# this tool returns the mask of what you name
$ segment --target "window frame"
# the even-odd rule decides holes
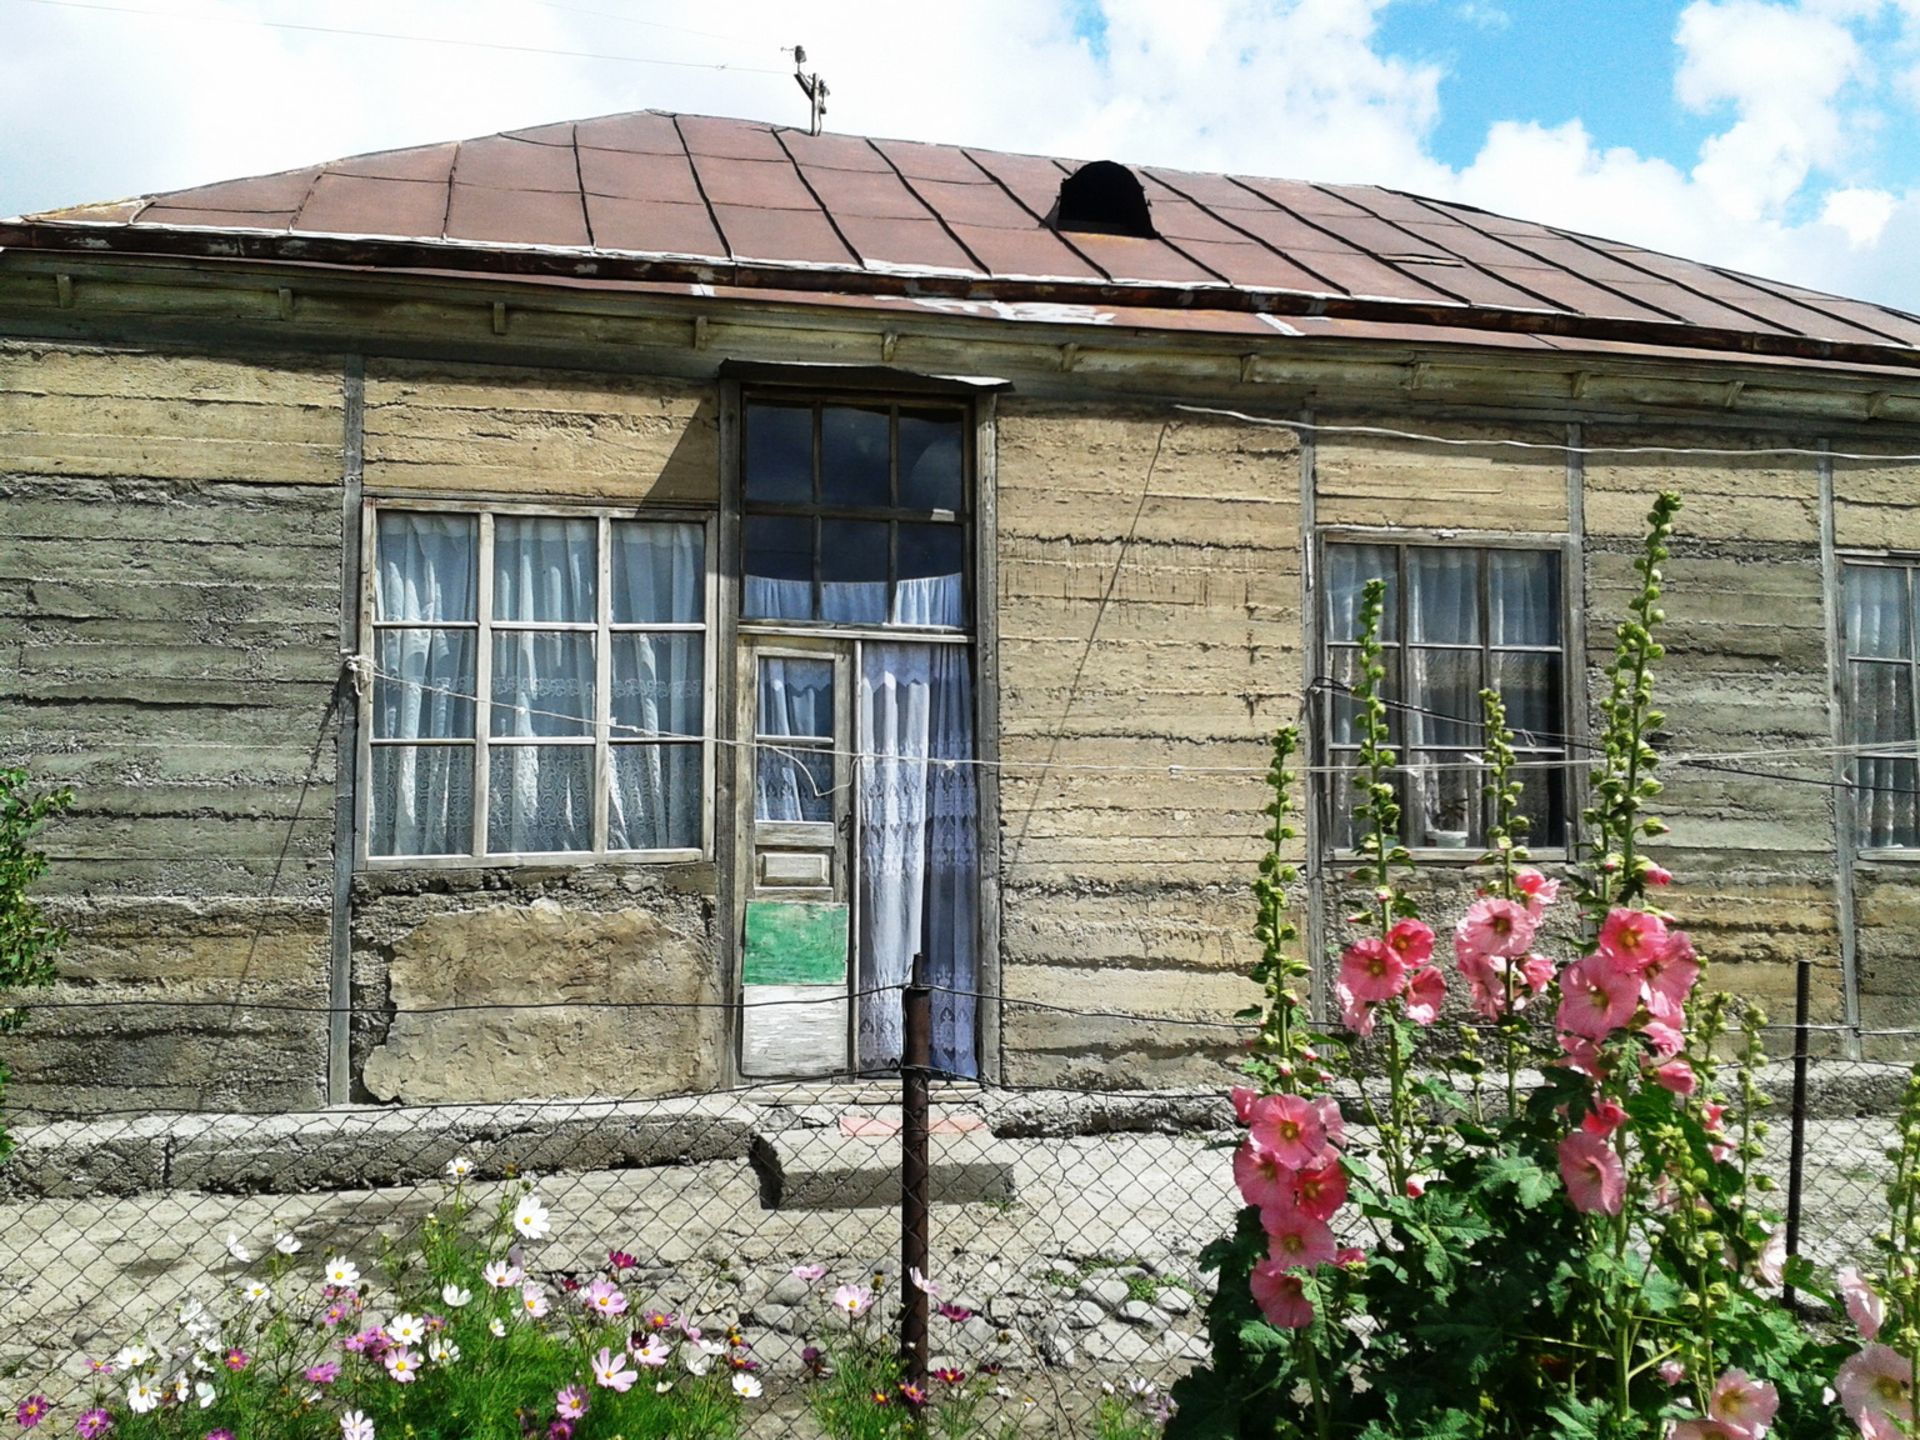
[[[1478,650],[1484,666],[1490,652],[1557,654],[1561,661],[1557,732],[1563,739],[1565,828],[1559,844],[1529,843],[1526,848],[1536,861],[1562,862],[1576,855],[1580,841],[1580,811],[1573,772],[1577,755],[1588,749],[1589,737],[1584,697],[1586,672],[1580,603],[1581,550],[1577,539],[1565,533],[1454,530],[1431,527],[1383,527],[1328,525],[1316,528],[1312,556],[1314,567],[1309,604],[1313,628],[1312,652],[1317,675],[1330,682],[1335,653],[1352,642],[1334,642],[1329,633],[1329,547],[1344,545],[1387,546],[1403,552],[1413,548],[1523,551],[1554,554],[1559,560],[1559,647],[1491,646],[1486,622],[1486,567],[1481,566],[1481,640],[1477,646],[1434,646],[1439,649]],[[1342,861],[1358,857],[1362,852],[1332,844],[1349,791],[1345,776],[1334,774],[1335,755],[1352,753],[1352,748],[1333,745],[1334,690],[1327,684],[1315,708],[1313,756],[1316,774],[1324,781],[1316,787],[1317,822],[1326,837],[1325,850]],[[1420,863],[1478,865],[1486,846],[1470,843],[1462,847],[1408,846],[1409,854]],[[1404,554],[1396,581],[1398,650],[1403,657],[1408,643]],[[1405,772],[1407,746],[1396,743],[1400,774]]]
[[[735,546],[740,585],[737,627],[740,633],[972,639],[979,631],[980,611],[976,580],[978,505],[977,404],[972,396],[865,388],[849,390],[812,385],[788,387],[763,383],[745,387],[740,395],[738,456],[731,481],[739,528]],[[825,520],[863,521],[888,524],[889,573],[887,599],[890,607],[899,581],[899,525],[916,523],[952,525],[961,537],[960,570],[965,620],[960,626],[899,625],[886,621],[834,621],[817,618],[795,619],[748,615],[746,607],[747,534],[750,521],[761,516],[809,520],[813,528],[811,585],[817,603],[822,582],[819,524]],[[888,409],[890,499],[899,497],[899,423],[902,410],[952,411],[961,434],[961,504],[956,510],[919,510],[896,506],[859,506],[832,504],[816,499],[805,502],[756,501],[747,495],[746,474],[752,409],[758,405],[812,408],[812,465],[815,494],[819,493],[824,439],[822,413],[827,408]]]
[[[359,658],[366,667],[375,664],[375,635],[386,628],[469,628],[475,635],[474,738],[452,742],[470,747],[474,758],[471,848],[465,852],[417,855],[378,855],[371,852],[375,677],[367,672],[359,681],[354,828],[356,865],[359,870],[480,869],[507,867],[646,866],[707,861],[715,854],[717,645],[720,635],[719,517],[712,509],[574,502],[558,496],[544,503],[386,494],[363,498],[360,535]],[[504,622],[502,630],[568,631],[595,635],[595,708],[591,737],[492,737],[491,721],[493,521],[497,516],[596,521],[596,620],[590,623]],[[489,754],[493,748],[531,744],[590,746],[593,751],[593,848],[576,851],[487,851]],[[379,516],[386,511],[475,516],[475,620],[448,627],[376,623],[377,536]],[[693,633],[702,636],[702,719],[700,735],[694,741],[622,741],[612,734],[612,636],[631,633]],[[700,745],[701,831],[699,846],[632,850],[607,849],[613,747],[623,743]],[[699,525],[702,536],[702,621],[613,625],[611,618],[611,527],[615,521]],[[414,742],[380,741],[379,749]]]
[[[1920,552],[1847,550],[1837,552],[1834,601],[1838,672],[1833,678],[1843,726],[1842,776],[1846,783],[1847,823],[1856,859],[1901,864],[1920,864],[1920,846],[1873,846],[1864,843],[1860,811],[1863,792],[1855,776],[1855,712],[1853,703],[1852,668],[1855,664],[1886,666],[1906,665],[1915,721],[1913,747],[1916,769],[1920,771],[1920,622],[1913,606],[1920,591]],[[1908,652],[1904,662],[1885,657],[1855,656],[1852,652],[1852,636],[1847,626],[1846,571],[1848,567],[1891,569],[1905,571],[1908,636]]]

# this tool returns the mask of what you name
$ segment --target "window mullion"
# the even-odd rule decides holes
[[[474,720],[475,738],[474,771],[474,810],[471,852],[477,859],[485,855],[489,809],[490,745],[492,676],[493,514],[483,511],[479,516],[479,550],[476,579],[476,614],[478,630],[476,650]]]
[[[608,848],[611,761],[609,751],[611,699],[611,520],[604,514],[597,519],[597,585],[595,674],[596,700],[594,712],[593,809],[591,848],[595,854],[605,854]]]

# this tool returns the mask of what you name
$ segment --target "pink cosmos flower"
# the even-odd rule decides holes
[[[628,1307],[626,1296],[612,1283],[604,1279],[596,1279],[582,1294],[582,1305],[591,1313],[603,1318],[611,1319],[625,1313]]]
[[[242,1349],[235,1347],[228,1350],[224,1357],[223,1362],[230,1371],[237,1373],[245,1370],[251,1362],[250,1356]]]
[[[947,1320],[956,1323],[962,1323],[973,1318],[973,1311],[965,1307],[944,1300],[937,1308],[937,1313]]]
[[[1849,1315],[1864,1339],[1871,1341],[1876,1338],[1885,1318],[1885,1304],[1881,1297],[1868,1283],[1856,1267],[1848,1266],[1837,1272],[1836,1279]]]
[[[1597,1041],[1602,1040],[1628,1020],[1638,1007],[1640,986],[1637,976],[1624,973],[1596,956],[1586,956],[1570,965],[1561,977],[1562,999],[1556,1018],[1557,1029]]]
[[[1369,937],[1353,943],[1343,954],[1339,972],[1339,982],[1356,1000],[1370,1004],[1388,1000],[1400,992],[1407,973],[1407,963],[1381,939]]]
[[[16,1409],[16,1419],[19,1426],[24,1429],[36,1428],[53,1407],[45,1394],[33,1394],[20,1401]]]
[[[108,1410],[96,1407],[85,1411],[77,1418],[75,1426],[76,1434],[83,1440],[95,1440],[111,1431],[115,1423]]]
[[[1236,1117],[1240,1124],[1245,1125],[1251,1120],[1253,1106],[1260,1093],[1248,1087],[1236,1086],[1230,1090],[1230,1097]]]
[[[1582,1213],[1619,1214],[1623,1202],[1625,1179],[1620,1158],[1605,1139],[1583,1131],[1575,1131],[1561,1141],[1558,1148],[1559,1167],[1571,1204]]]
[[[1870,1343],[1842,1364],[1833,1385],[1842,1406],[1864,1433],[1868,1433],[1868,1420],[1912,1423],[1914,1419],[1913,1403],[1909,1388],[1911,1373],[1907,1359],[1888,1347]],[[1890,1428],[1885,1431],[1890,1435],[1901,1433]]]
[[[1697,1089],[1697,1077],[1689,1064],[1683,1060],[1673,1060],[1657,1068],[1653,1073],[1656,1083],[1681,1097],[1691,1096]]]
[[[1717,1380],[1709,1397],[1708,1412],[1710,1419],[1717,1422],[1741,1440],[1761,1440],[1770,1427],[1779,1404],[1778,1392],[1770,1383],[1754,1380],[1741,1370],[1729,1369]]]
[[[863,1314],[872,1303],[874,1297],[871,1289],[851,1284],[843,1284],[836,1289],[832,1297],[833,1308],[847,1313],[850,1319]]]
[[[556,1394],[556,1411],[564,1419],[577,1420],[583,1417],[589,1407],[586,1393],[580,1386],[570,1385],[559,1390]]]
[[[1340,1018],[1343,1026],[1362,1038],[1371,1036],[1375,1025],[1374,1008],[1372,1004],[1358,999],[1344,983],[1336,983],[1336,998],[1341,1010]]]
[[[1406,1016],[1415,1023],[1424,1026],[1431,1026],[1438,1018],[1445,994],[1445,983],[1440,971],[1435,967],[1429,965],[1415,972],[1407,987]]]
[[[1250,1140],[1273,1155],[1281,1166],[1290,1169],[1300,1169],[1317,1163],[1328,1151],[1327,1133],[1319,1109],[1313,1102],[1297,1095],[1268,1095],[1258,1100],[1249,1130]]]
[[[1582,1131],[1604,1139],[1612,1134],[1627,1117],[1624,1108],[1616,1101],[1609,1097],[1599,1097],[1590,1107],[1582,1119],[1580,1127]]]
[[[390,1377],[397,1383],[408,1384],[416,1381],[421,1362],[414,1352],[406,1347],[402,1346],[390,1350],[383,1358],[382,1362]]]
[[[824,1278],[827,1273],[827,1267],[821,1263],[796,1265],[792,1267],[791,1274],[793,1278],[808,1284],[813,1284]]]
[[[637,1268],[640,1262],[637,1257],[630,1253],[619,1249],[609,1250],[608,1257],[609,1268],[616,1274],[627,1269]]]
[[[1310,1218],[1323,1221],[1330,1220],[1348,1199],[1348,1183],[1345,1170],[1337,1159],[1329,1159],[1323,1164],[1298,1171],[1291,1177],[1292,1187],[1291,1199],[1295,1207]]]
[[[1488,956],[1514,957],[1525,953],[1531,945],[1539,921],[1528,908],[1502,897],[1488,897],[1476,901],[1457,924],[1455,935],[1456,955],[1463,949]]]
[[[1250,1137],[1236,1151],[1233,1164],[1235,1182],[1244,1200],[1250,1205],[1263,1206],[1282,1203],[1292,1192],[1292,1172],[1283,1167],[1274,1153]]]
[[[339,1377],[341,1367],[338,1362],[326,1361],[308,1367],[304,1372],[304,1377],[308,1383],[316,1385],[326,1385],[334,1383]]]
[[[638,1379],[638,1372],[628,1367],[626,1353],[622,1352],[617,1355],[605,1346],[590,1361],[595,1383],[601,1387],[613,1389],[618,1393],[626,1393]]]
[[[1337,1248],[1330,1226],[1295,1207],[1288,1205],[1263,1209],[1259,1218],[1269,1237],[1269,1256],[1276,1262],[1289,1268],[1312,1268],[1332,1262]]]
[[[1312,1322],[1314,1312],[1311,1302],[1305,1298],[1302,1278],[1278,1262],[1270,1258],[1255,1263],[1250,1276],[1250,1288],[1264,1318],[1275,1327],[1286,1329],[1304,1328]]]
[[[1524,902],[1530,914],[1537,920],[1544,912],[1546,906],[1552,904],[1557,898],[1561,882],[1549,878],[1537,870],[1525,869],[1517,871],[1514,877],[1515,886],[1525,898]]]
[[[1406,967],[1412,969],[1425,965],[1432,957],[1435,937],[1431,927],[1417,919],[1407,918],[1394,924],[1386,937],[1385,943],[1392,952],[1399,956]]]
[[[1664,921],[1652,913],[1616,907],[1608,915],[1602,926],[1599,938],[1599,953],[1621,968],[1637,974],[1664,957],[1667,947],[1667,929]]]
[[[549,1303],[542,1288],[538,1284],[528,1283],[522,1287],[521,1298],[521,1311],[530,1318],[541,1318],[549,1313]]]

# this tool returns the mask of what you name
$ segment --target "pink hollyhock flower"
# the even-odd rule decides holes
[[[1458,923],[1455,934],[1456,954],[1461,948],[1488,956],[1512,957],[1524,954],[1531,945],[1538,923],[1535,917],[1526,907],[1501,897],[1488,897],[1476,901]]]
[[[1885,1318],[1885,1305],[1881,1297],[1867,1282],[1856,1267],[1848,1266],[1838,1271],[1836,1277],[1847,1311],[1863,1338],[1870,1341],[1876,1338]]]
[[[1422,1174],[1412,1174],[1407,1177],[1404,1186],[1404,1192],[1409,1199],[1418,1199],[1423,1197],[1431,1178]]]
[[[1675,1421],[1668,1430],[1666,1440],[1741,1440],[1733,1431],[1718,1422],[1708,1419],[1701,1420]]]
[[[1230,1097],[1237,1120],[1243,1125],[1250,1123],[1254,1104],[1259,1097],[1259,1092],[1247,1087],[1235,1086],[1230,1091]]]
[[[1457,956],[1458,966],[1468,985],[1471,1008],[1486,1018],[1497,1020],[1504,1015],[1507,1002],[1502,963],[1494,958],[1471,951],[1460,951]]]
[[[1697,1077],[1689,1064],[1683,1060],[1673,1060],[1657,1068],[1653,1073],[1656,1083],[1681,1097],[1691,1096],[1697,1089]]]
[[[1440,970],[1430,965],[1415,972],[1407,987],[1406,1016],[1415,1023],[1424,1026],[1431,1026],[1438,1018],[1445,997],[1445,982]]]
[[[1570,965],[1561,977],[1562,998],[1555,1023],[1559,1030],[1599,1041],[1624,1024],[1638,1008],[1640,986],[1636,975],[1624,973],[1596,956],[1586,956]]]
[[[1336,1253],[1334,1264],[1341,1266],[1357,1266],[1366,1264],[1366,1253],[1362,1248],[1349,1246],[1340,1248]]]
[[[1674,1359],[1669,1359],[1660,1363],[1657,1372],[1664,1383],[1670,1386],[1678,1385],[1685,1379],[1686,1369],[1683,1363]]]
[[[1322,1123],[1328,1146],[1333,1149],[1343,1148],[1345,1144],[1344,1120],[1337,1098],[1324,1094],[1313,1102]]]
[[[1708,1416],[1742,1440],[1761,1440],[1770,1427],[1779,1404],[1778,1392],[1770,1383],[1754,1380],[1741,1370],[1729,1369],[1717,1380],[1709,1397]]]
[[[1316,1220],[1329,1221],[1348,1199],[1348,1181],[1343,1167],[1337,1159],[1330,1159],[1320,1165],[1301,1170],[1292,1176],[1292,1202],[1303,1213]]]
[[[1275,1327],[1286,1329],[1303,1328],[1311,1324],[1314,1313],[1312,1303],[1305,1298],[1302,1278],[1278,1262],[1270,1258],[1255,1263],[1250,1276],[1250,1288],[1264,1318]]]
[[[1292,1194],[1293,1176],[1273,1152],[1250,1137],[1236,1149],[1233,1165],[1234,1178],[1241,1195],[1248,1204],[1261,1207],[1284,1203]]]
[[[1587,1133],[1603,1138],[1609,1137],[1627,1117],[1624,1108],[1616,1101],[1609,1097],[1600,1097],[1588,1110],[1582,1119],[1580,1128]]]
[[[1672,873],[1660,865],[1649,861],[1644,864],[1642,871],[1642,876],[1648,884],[1661,887],[1670,885],[1673,879]]]
[[[1249,1137],[1256,1144],[1272,1153],[1280,1164],[1287,1169],[1301,1169],[1318,1162],[1328,1150],[1326,1130],[1316,1104],[1302,1097],[1293,1095],[1265,1095],[1256,1103],[1254,1117],[1249,1127]]]
[[[1637,974],[1653,963],[1663,958],[1667,948],[1667,929],[1663,920],[1653,913],[1615,907],[1602,924],[1599,940],[1599,953],[1621,968]]]
[[[1620,1158],[1605,1139],[1583,1131],[1575,1131],[1561,1141],[1558,1148],[1559,1168],[1571,1202],[1582,1213],[1619,1214],[1623,1202],[1625,1179]]]
[[[1640,1034],[1646,1038],[1656,1058],[1663,1060],[1677,1054],[1684,1045],[1685,1037],[1683,1031],[1663,1020],[1651,1019],[1640,1028]]]
[[[1843,1363],[1835,1379],[1834,1388],[1846,1413],[1866,1434],[1868,1420],[1913,1423],[1914,1411],[1909,1385],[1911,1374],[1909,1361],[1891,1348],[1870,1343]],[[1885,1433],[1899,1434],[1899,1430],[1888,1428]]]
[[[1784,1227],[1775,1227],[1770,1231],[1753,1268],[1757,1277],[1770,1286],[1779,1286],[1783,1284],[1786,1259],[1786,1241]]]
[[[556,1394],[556,1410],[560,1417],[569,1420],[577,1420],[584,1417],[589,1407],[586,1393],[580,1386],[570,1385],[559,1390]]]
[[[1358,999],[1344,983],[1337,983],[1336,996],[1341,1012],[1341,1022],[1344,1027],[1363,1038],[1371,1035],[1376,1024],[1373,1004]]]
[[[1681,1024],[1685,1004],[1698,980],[1701,969],[1686,933],[1670,931],[1666,950],[1642,969],[1641,977],[1646,986],[1648,1009],[1653,1015],[1674,1025]]]
[[[1269,1236],[1269,1256],[1286,1267],[1311,1268],[1332,1262],[1336,1251],[1335,1239],[1329,1226],[1290,1204],[1261,1210],[1261,1224]]]
[[[1515,888],[1519,890],[1525,898],[1524,902],[1530,914],[1537,919],[1543,914],[1546,906],[1552,904],[1557,898],[1561,882],[1549,878],[1537,870],[1524,869],[1517,872],[1514,877]]]
[[[1611,1073],[1612,1065],[1596,1041],[1584,1037],[1564,1032],[1559,1035],[1559,1042],[1567,1057],[1561,1064],[1596,1081],[1604,1081]]]
[[[1339,971],[1339,983],[1357,1000],[1370,1004],[1389,1000],[1401,991],[1407,972],[1406,962],[1381,939],[1370,937],[1356,942],[1344,952]]]
[[[1431,958],[1434,949],[1435,937],[1431,927],[1419,920],[1410,918],[1399,921],[1390,930],[1384,943],[1410,969],[1425,965]]]
[[[1519,963],[1518,972],[1527,989],[1535,996],[1544,993],[1554,980],[1556,972],[1554,962],[1548,957],[1529,953]]]

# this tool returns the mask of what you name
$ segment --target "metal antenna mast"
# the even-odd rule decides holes
[[[826,100],[830,92],[826,83],[819,73],[808,74],[803,69],[806,59],[805,46],[796,44],[792,49],[795,60],[795,81],[807,96],[810,104],[810,120],[809,133],[815,137],[821,134],[823,117],[827,110]]]

